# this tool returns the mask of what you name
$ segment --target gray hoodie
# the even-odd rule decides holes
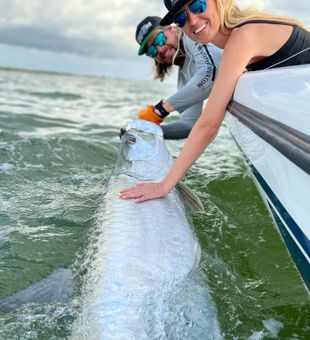
[[[165,139],[178,139],[187,137],[191,129],[201,114],[203,101],[209,97],[219,66],[222,50],[211,44],[206,45],[202,45],[192,40],[184,34],[181,38],[183,42],[183,46],[185,51],[185,60],[183,66],[179,68],[178,79],[178,91],[167,99],[168,103],[172,105],[176,111],[181,112],[181,118],[176,122],[169,124],[162,124]]]

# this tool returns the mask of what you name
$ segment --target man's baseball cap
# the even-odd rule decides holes
[[[146,53],[146,44],[153,32],[162,27],[160,25],[161,18],[156,16],[148,16],[138,24],[136,31],[136,40],[140,46],[138,53],[138,55],[142,55],[142,54]]]

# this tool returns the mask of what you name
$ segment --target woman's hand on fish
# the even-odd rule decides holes
[[[136,203],[140,203],[151,199],[163,197],[167,195],[169,191],[170,190],[167,190],[162,182],[158,182],[160,183],[141,183],[136,185],[135,187],[127,188],[120,190],[120,194],[119,195],[121,199],[134,199]]]

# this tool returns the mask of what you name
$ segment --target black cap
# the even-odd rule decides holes
[[[143,55],[146,51],[146,43],[147,41],[154,31],[161,27],[160,24],[161,18],[156,16],[148,16],[138,24],[136,31],[136,40],[140,46],[138,53],[138,55]]]
[[[173,18],[176,13],[180,10],[180,8],[188,2],[191,0],[164,0],[164,3],[166,7],[168,10],[168,12],[165,17],[161,20],[160,25],[165,26],[170,24],[173,22]]]

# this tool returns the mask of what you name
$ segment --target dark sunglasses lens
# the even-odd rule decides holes
[[[189,9],[192,13],[197,14],[203,13],[206,9],[206,1],[204,0],[195,0],[189,5]]]
[[[153,58],[155,58],[157,54],[157,50],[155,46],[154,45],[150,45],[152,46],[149,46],[147,51],[147,55]]]
[[[167,39],[164,34],[163,32],[160,32],[156,37],[153,42],[154,45],[157,46],[162,46],[166,43]]]
[[[185,23],[186,23],[187,17],[186,13],[183,9],[182,11],[177,12],[174,17],[173,20],[174,23],[179,27],[184,27]]]

